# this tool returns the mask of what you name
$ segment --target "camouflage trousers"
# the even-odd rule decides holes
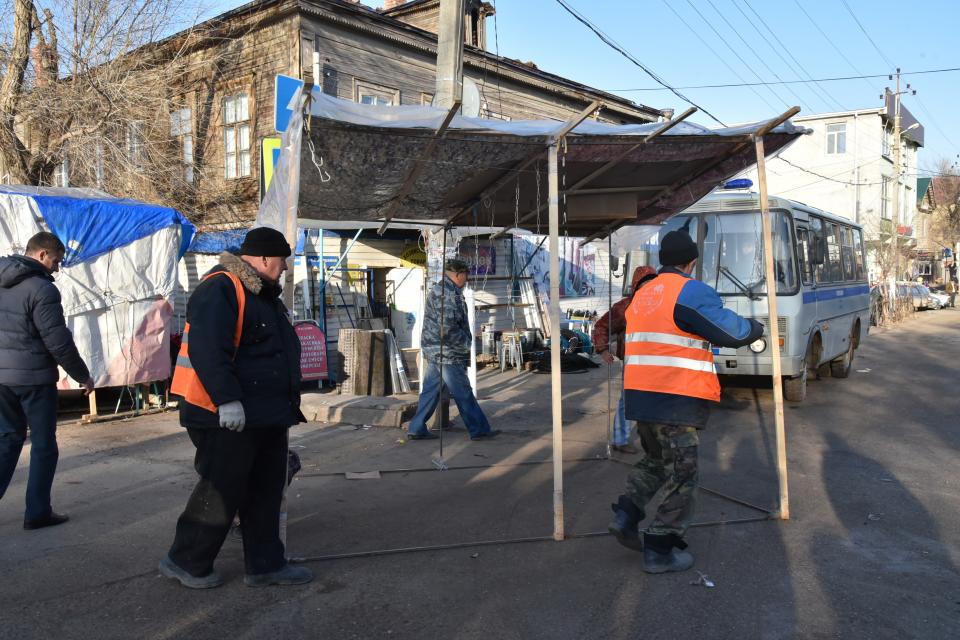
[[[670,535],[683,536],[693,519],[698,485],[698,432],[694,427],[658,423],[637,422],[638,430],[645,453],[644,458],[634,465],[627,479],[627,494],[635,505],[643,512],[646,506],[660,490],[664,490],[664,498],[658,507],[656,516],[645,532],[653,535]]]

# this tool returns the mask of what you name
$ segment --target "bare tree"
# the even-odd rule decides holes
[[[35,185],[54,184],[56,173],[68,171],[71,183],[100,188],[118,195],[151,196],[172,206],[184,206],[194,197],[198,178],[190,162],[184,162],[183,131],[171,117],[176,111],[176,95],[198,63],[189,52],[212,34],[194,27],[201,9],[193,0],[51,0],[44,4],[34,0],[0,0],[11,7],[12,22],[0,30],[0,63],[3,69],[0,85],[0,174],[12,182]]]
[[[933,178],[931,185],[934,208],[932,214],[931,236],[938,244],[955,249],[960,240],[960,173],[948,159],[941,159],[938,165],[937,176]]]

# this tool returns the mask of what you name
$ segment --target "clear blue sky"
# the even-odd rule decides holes
[[[960,11],[958,0],[898,2],[891,0],[564,0],[672,87],[885,74],[898,66],[905,72],[960,67],[960,47],[956,46]],[[488,48],[506,57],[535,62],[541,69],[659,108],[685,109],[687,105],[602,41],[561,7],[557,0],[489,0],[497,8],[496,22],[489,20]],[[761,120],[778,114],[796,103],[806,114],[882,106],[881,94],[892,82],[884,78],[758,87],[683,89],[682,93],[727,123]],[[903,97],[903,103],[926,127],[926,145],[920,156],[921,169],[933,170],[941,157],[955,161],[960,150],[960,72],[904,76],[918,95]],[[708,126],[716,124],[702,112],[693,119]],[[381,1],[367,0],[367,6],[382,6]],[[221,1],[217,7],[228,8],[233,4]]]

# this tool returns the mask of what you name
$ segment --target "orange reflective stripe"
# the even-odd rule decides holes
[[[661,274],[648,282],[637,292],[626,312],[626,333],[624,363],[624,388],[629,389],[664,393],[719,401],[720,391],[710,344],[701,337],[679,329],[674,320],[674,310],[681,291],[688,279],[677,274]]]
[[[183,336],[174,371],[174,375],[171,385],[171,392],[181,396],[189,403],[215,413],[217,409],[192,366],[189,355],[189,340],[190,324],[186,323]],[[233,340],[234,348],[238,349],[242,335],[246,298],[245,291],[241,282],[237,276],[228,272],[215,272],[204,277],[205,280],[216,275],[224,275],[228,277],[235,287],[238,305],[238,313]]]

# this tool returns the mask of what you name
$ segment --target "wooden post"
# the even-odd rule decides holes
[[[779,509],[777,514],[780,520],[789,520],[789,501],[783,399],[782,376],[776,290],[777,282],[774,270],[772,228],[769,206],[765,164],[765,157],[763,137],[758,135],[755,140],[760,199],[767,294],[769,316],[767,325],[772,357],[774,406],[775,412],[775,432],[779,494]]]
[[[551,375],[554,490],[553,498],[554,516],[554,539],[560,541],[564,539],[563,446],[562,419],[562,393],[560,353],[560,307],[559,303],[560,285],[559,260],[559,196],[558,173],[558,141],[548,147],[549,248],[550,256],[549,270],[550,274],[550,300],[549,315],[551,327]]]
[[[95,389],[88,394],[89,408],[89,414],[87,415],[94,417],[98,415],[97,403],[96,396],[96,389]]]

